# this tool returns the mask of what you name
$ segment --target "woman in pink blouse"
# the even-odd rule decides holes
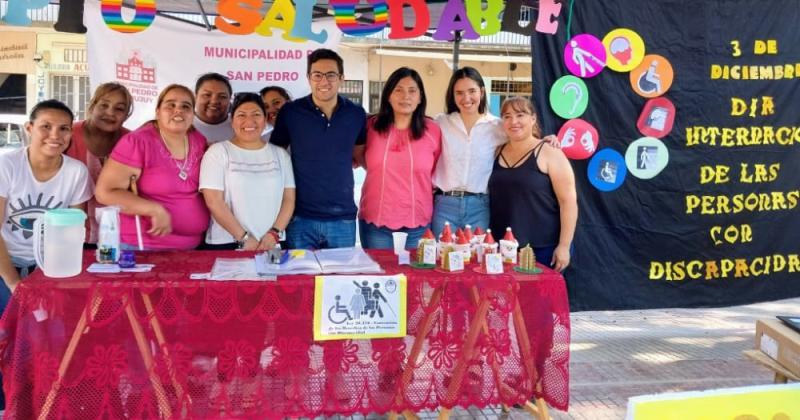
[[[184,86],[174,84],[166,87],[159,95],[156,108],[156,119],[145,124],[122,138],[113,150],[100,175],[95,193],[97,199],[101,204],[118,206],[122,209],[121,222],[121,240],[124,248],[140,248],[134,216],[140,216],[142,242],[141,247],[148,250],[159,249],[193,249],[199,245],[209,222],[209,214],[203,199],[198,191],[199,183],[200,163],[206,148],[206,138],[192,127],[194,102],[193,92]],[[132,191],[133,183],[138,189],[138,196]]]
[[[359,224],[361,245],[365,248],[388,249],[393,247],[392,232],[408,232],[407,247],[415,247],[430,224],[433,212],[432,175],[441,151],[441,131],[434,121],[425,116],[426,100],[423,83],[418,73],[412,69],[403,66],[390,75],[384,86],[378,113],[368,119],[365,159],[367,171],[360,204]]]
[[[99,85],[89,103],[86,119],[73,124],[72,141],[65,154],[82,162],[87,166],[92,182],[96,184],[103,165],[120,138],[130,131],[122,126],[130,115],[133,109],[133,99],[126,87],[116,82],[110,82]],[[98,224],[95,218],[95,211],[98,206],[97,200],[93,197],[88,203],[87,233],[86,244],[97,244]]]

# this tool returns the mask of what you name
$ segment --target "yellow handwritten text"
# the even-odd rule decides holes
[[[761,256],[750,259],[742,258],[711,260],[650,261],[649,280],[680,281],[689,279],[698,280],[711,280],[733,278],[753,277],[766,276],[771,274],[783,272],[794,273],[800,272],[800,257],[796,254],[783,255],[779,254]]]

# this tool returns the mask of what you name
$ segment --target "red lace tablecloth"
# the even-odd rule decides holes
[[[0,354],[7,404],[5,419],[59,418],[273,418],[430,409],[459,406],[521,403],[534,395],[563,411],[568,407],[570,330],[568,302],[563,277],[551,270],[535,276],[507,274],[491,276],[475,273],[469,266],[463,274],[448,274],[397,266],[395,256],[384,252],[369,252],[389,274],[404,272],[408,278],[408,334],[405,338],[316,342],[312,340],[313,276],[286,276],[275,282],[189,280],[189,273],[209,271],[216,257],[246,257],[242,252],[194,252],[139,253],[138,260],[157,264],[154,272],[129,274],[85,274],[69,279],[47,279],[38,270],[18,287],[0,323]],[[418,336],[417,358],[408,360]],[[515,319],[524,320],[524,328],[516,328]]]

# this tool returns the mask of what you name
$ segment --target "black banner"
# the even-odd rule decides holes
[[[570,35],[589,33],[601,39],[611,30],[623,27],[637,32],[644,41],[647,54],[659,54],[671,62],[675,80],[664,95],[676,106],[673,130],[661,139],[670,153],[667,167],[652,179],[638,179],[629,172],[619,189],[603,193],[589,182],[589,159],[572,161],[577,183],[580,211],[572,264],[566,273],[573,310],[672,307],[720,306],[800,296],[800,170],[800,28],[800,9],[797,2],[728,0],[688,1],[618,0],[611,2],[575,1],[568,29],[568,4],[564,1],[557,35],[533,34],[532,42],[534,97],[545,133],[556,133],[565,121],[554,114],[548,103],[549,91],[555,80],[569,73],[564,64],[564,49]],[[593,124],[599,132],[599,149],[612,148],[624,156],[630,143],[643,136],[636,124],[647,100],[633,91],[629,73],[605,69],[597,77],[584,79],[589,92],[589,105],[581,118]]]

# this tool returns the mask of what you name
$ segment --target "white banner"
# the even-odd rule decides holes
[[[250,35],[231,35],[217,30],[209,31],[202,27],[157,16],[149,28],[137,33],[121,33],[108,28],[102,18],[99,0],[85,2],[84,23],[87,28],[87,45],[89,57],[89,75],[92,89],[104,82],[117,81],[125,85],[134,97],[134,112],[124,126],[132,129],[154,118],[156,100],[161,89],[172,83],[182,84],[193,90],[197,77],[208,72],[216,72],[230,77],[234,92],[257,91],[268,85],[278,85],[288,90],[294,99],[309,94],[309,88],[306,76],[307,54],[318,48],[337,49],[341,36],[332,19],[312,23],[313,32],[327,30],[328,36],[324,45],[311,41],[300,43],[287,41],[282,38],[282,31],[274,29],[272,37],[265,37],[254,33]],[[130,21],[133,11],[123,9],[123,15]]]

